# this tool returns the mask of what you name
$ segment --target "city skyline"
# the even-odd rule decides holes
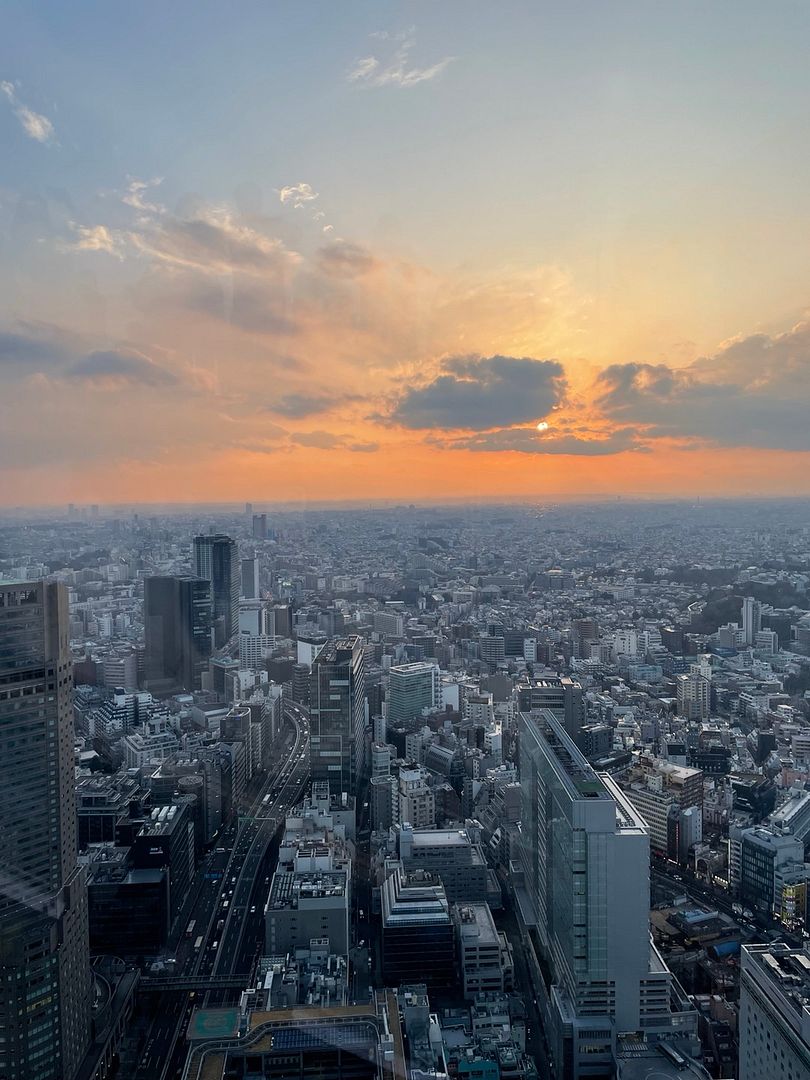
[[[0,138],[5,166],[0,199],[0,506],[257,500],[280,501],[540,498],[566,495],[666,497],[810,494],[806,409],[810,384],[809,257],[801,238],[810,220],[810,158],[800,138],[810,80],[803,51],[810,12],[785,6],[777,17],[755,4],[680,5],[677,10],[625,2],[560,6],[511,3],[489,10],[459,4],[243,5],[234,13],[182,3],[135,14],[92,3],[77,13],[52,3],[9,8],[0,55]]]

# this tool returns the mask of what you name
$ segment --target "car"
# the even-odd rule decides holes
[[[250,909],[250,913],[253,914],[255,914],[256,910],[256,905],[252,905]]]

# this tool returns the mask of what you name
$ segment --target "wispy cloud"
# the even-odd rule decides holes
[[[52,141],[55,135],[53,124],[47,117],[32,110],[18,98],[14,85],[8,81],[0,81],[0,92],[6,98],[25,132],[29,137],[43,144]]]
[[[370,36],[379,41],[393,41],[394,49],[386,55],[371,54],[358,59],[347,74],[348,82],[367,87],[397,86],[407,88],[433,79],[446,69],[454,60],[455,56],[447,56],[428,66],[420,66],[414,63],[411,55],[416,43],[412,30],[403,34],[391,35],[386,32],[378,32]]]
[[[81,226],[71,222],[71,226],[77,238],[72,246],[75,250],[103,252],[113,255],[119,258],[123,258],[121,237],[104,225]]]
[[[281,203],[286,204],[290,203],[296,208],[300,208],[313,201],[319,198],[319,194],[313,190],[310,184],[303,182],[293,185],[285,186],[279,189],[278,192]]]
[[[149,189],[157,187],[163,182],[163,177],[156,177],[149,180],[142,180],[130,177],[127,188],[122,198],[123,203],[144,213],[164,213],[165,209],[162,205],[145,200],[145,194]]]

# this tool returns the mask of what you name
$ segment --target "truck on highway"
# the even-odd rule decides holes
[[[194,950],[199,951],[202,945],[203,940],[203,936],[199,935],[196,939],[194,943]]]
[[[192,919],[188,925],[186,929],[186,937],[193,937],[196,924],[196,920]]]

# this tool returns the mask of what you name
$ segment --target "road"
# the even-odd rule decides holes
[[[257,930],[261,925],[263,896],[258,895],[266,853],[274,837],[290,809],[299,801],[309,776],[309,741],[308,724],[299,706],[291,706],[289,714],[295,724],[296,740],[293,752],[270,790],[254,808],[253,813],[243,824],[234,852],[234,864],[230,867],[222,896],[219,919],[224,921],[217,947],[209,949],[212,974],[228,974],[246,969],[245,961],[251,961],[255,954],[256,937],[245,932],[250,926]],[[211,991],[208,997],[208,1004],[220,1003],[225,992]],[[204,963],[200,973],[207,974]]]
[[[751,941],[761,942],[776,934],[780,940],[800,949],[804,945],[801,936],[787,930],[775,920],[764,917],[761,913],[756,913],[752,919],[743,919],[733,912],[733,901],[726,891],[715,888],[696,876],[685,867],[676,868],[659,858],[654,858],[651,863],[650,876],[653,889],[657,886],[667,893],[684,894],[701,902],[708,907],[731,917],[740,927],[745,937]]]
[[[261,869],[267,848],[285,815],[298,799],[309,774],[307,713],[298,706],[285,705],[285,718],[291,725],[293,734],[283,743],[283,762],[268,775],[245,815],[227,826],[216,847],[203,864],[195,898],[186,914],[196,923],[192,937],[179,937],[174,958],[173,973],[177,978],[250,971],[261,922],[260,906],[251,917],[252,895],[261,881]],[[128,1069],[122,1061],[122,1077],[131,1080],[162,1080],[180,1075],[186,1049],[181,1037],[198,995],[182,990],[160,994],[145,1038],[140,1042],[136,1061]],[[200,949],[194,947],[199,936],[203,938]],[[246,935],[246,925],[254,931]]]

